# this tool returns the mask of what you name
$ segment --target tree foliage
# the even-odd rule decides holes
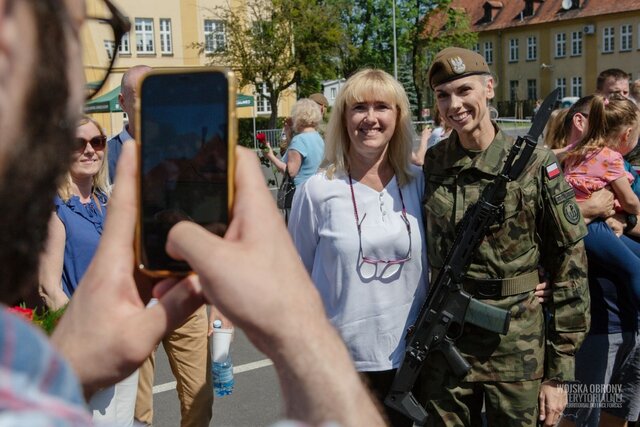
[[[211,59],[211,63],[227,65],[237,73],[239,86],[243,88],[250,85],[256,88],[266,85],[267,98],[271,107],[270,127],[276,125],[278,102],[283,92],[290,90],[295,83],[298,90],[316,91],[318,87],[307,82],[316,82],[324,77],[333,75],[336,69],[334,62],[341,33],[338,16],[332,13],[333,9],[324,7],[320,1],[297,0],[247,0],[242,2],[225,4],[209,11],[213,17],[225,23],[226,44],[224,49],[206,53]],[[206,41],[195,45],[201,52],[205,54]]]

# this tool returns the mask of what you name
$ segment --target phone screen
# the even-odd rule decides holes
[[[168,233],[172,226],[182,220],[194,221],[220,236],[224,234],[228,221],[228,161],[229,139],[228,82],[225,72],[205,72],[162,74],[150,74],[144,79],[140,91],[140,190],[141,210],[140,227],[141,261],[145,269],[178,272],[186,272],[191,269],[186,263],[174,260],[166,254],[165,246]]]

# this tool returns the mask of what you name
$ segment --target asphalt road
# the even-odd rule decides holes
[[[275,371],[270,361],[251,344],[242,331],[236,329],[236,335],[231,346],[232,360],[234,364],[235,389],[231,395],[214,399],[213,416],[210,426],[223,427],[251,427],[268,426],[281,418],[281,395]],[[180,427],[180,409],[178,397],[175,388],[175,381],[162,346],[157,351],[157,361],[154,385],[154,412],[153,427]]]

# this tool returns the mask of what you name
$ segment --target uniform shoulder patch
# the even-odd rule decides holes
[[[564,204],[563,209],[564,215],[568,222],[574,225],[578,224],[580,220],[581,216],[579,209],[575,202],[573,200],[569,200]]]
[[[575,191],[571,188],[568,189],[560,193],[553,196],[554,204],[558,205],[574,197]]]
[[[553,162],[553,163],[547,166],[546,168],[546,172],[549,179],[553,179],[560,175],[560,169],[558,166],[557,162]]]

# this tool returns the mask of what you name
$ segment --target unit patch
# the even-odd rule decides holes
[[[579,209],[576,204],[576,203],[571,200],[564,204],[563,209],[564,215],[568,222],[574,225],[578,224],[581,216]]]
[[[566,190],[561,193],[554,196],[553,197],[554,202],[557,206],[558,205],[570,199],[574,196],[574,190],[570,188],[570,189]]]

